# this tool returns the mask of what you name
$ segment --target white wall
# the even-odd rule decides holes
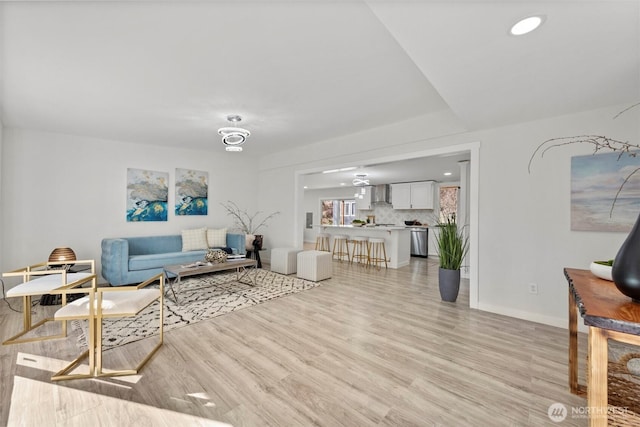
[[[566,326],[567,306],[567,286],[562,273],[563,267],[587,268],[592,260],[614,258],[627,233],[585,232],[570,231],[570,156],[591,153],[590,146],[570,146],[556,149],[535,160],[531,175],[526,170],[531,154],[540,142],[552,137],[591,134],[605,135],[637,143],[640,139],[637,123],[638,114],[634,113],[612,120],[626,105],[601,110],[502,128],[484,133],[481,165],[480,236],[481,308],[562,326]],[[528,283],[538,283],[539,295],[528,294],[526,287]]]
[[[261,167],[269,171],[270,184],[276,186],[286,183],[299,199],[298,219],[293,211],[286,214],[292,226],[278,228],[277,232],[283,240],[302,240],[302,226],[295,228],[304,215],[302,188],[291,188],[298,179],[296,174],[384,159],[388,160],[458,144],[467,144],[480,141],[479,164],[471,166],[479,168],[478,221],[478,306],[482,309],[564,327],[567,316],[567,286],[562,271],[563,267],[587,268],[592,259],[612,259],[627,233],[575,232],[570,230],[569,215],[570,199],[570,156],[591,153],[590,146],[569,146],[558,149],[535,161],[532,174],[526,172],[529,158],[539,144],[549,138],[591,133],[608,135],[619,139],[640,142],[637,113],[613,120],[613,116],[627,106],[615,107],[477,132],[465,132],[459,124],[445,114],[412,119],[402,123],[320,143],[302,150],[293,150],[261,159]],[[538,283],[538,295],[528,294],[527,283]]]
[[[226,226],[233,227],[233,221],[219,204],[231,200],[252,213],[257,209],[258,177],[256,160],[241,153],[226,153],[217,146],[210,151],[202,151],[162,148],[82,137],[5,128],[0,166],[2,204],[0,210],[3,237],[0,249],[6,256],[2,258],[2,272],[45,260],[53,248],[60,246],[71,246],[79,258],[94,258],[99,262],[101,240],[106,237],[177,234],[183,229],[205,226],[216,228]],[[167,222],[125,222],[127,167],[169,172],[169,202],[170,210]],[[185,168],[209,172],[209,212],[207,216],[175,217],[172,207],[175,198],[175,168]]]
[[[270,262],[270,249],[277,247],[302,247],[302,241],[298,244],[292,233],[288,232],[292,227],[304,227],[304,214],[302,210],[296,217],[294,207],[303,201],[302,188],[298,193],[293,174],[293,170],[289,168],[270,170],[260,170],[254,188],[257,192],[255,200],[259,205],[260,211],[267,215],[274,212],[280,212],[264,229],[258,230],[264,237],[264,246],[267,250],[260,255],[263,261]]]

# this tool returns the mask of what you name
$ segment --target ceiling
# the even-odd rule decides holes
[[[162,146],[223,151],[216,129],[226,125],[227,114],[242,115],[241,125],[252,133],[241,155],[260,156],[436,112],[451,111],[469,131],[638,101],[640,90],[640,1],[593,0],[511,1],[291,0],[218,1],[83,1],[1,2],[0,7],[0,104],[3,126],[56,132]],[[540,30],[522,37],[509,36],[508,29],[519,18],[541,13],[547,17]]]

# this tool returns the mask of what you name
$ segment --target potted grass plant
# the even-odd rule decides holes
[[[447,217],[445,221],[439,221],[436,225],[438,232],[435,237],[439,260],[439,288],[442,301],[455,302],[459,293],[460,279],[460,269],[468,250],[469,244],[468,238],[465,234],[463,229],[458,227],[456,222],[455,213]]]

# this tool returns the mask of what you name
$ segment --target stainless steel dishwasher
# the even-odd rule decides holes
[[[428,228],[424,227],[410,227],[411,235],[411,250],[410,252],[411,256],[426,257],[428,256]]]

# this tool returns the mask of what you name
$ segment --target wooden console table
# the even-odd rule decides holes
[[[587,393],[590,427],[606,426],[608,421],[608,393],[607,386],[608,372],[608,338],[633,345],[640,345],[640,305],[618,291],[613,282],[597,278],[588,270],[564,268],[564,272],[569,284],[569,385],[572,393],[582,395]],[[578,384],[578,330],[576,306],[589,329],[588,342],[588,380],[587,387]]]

